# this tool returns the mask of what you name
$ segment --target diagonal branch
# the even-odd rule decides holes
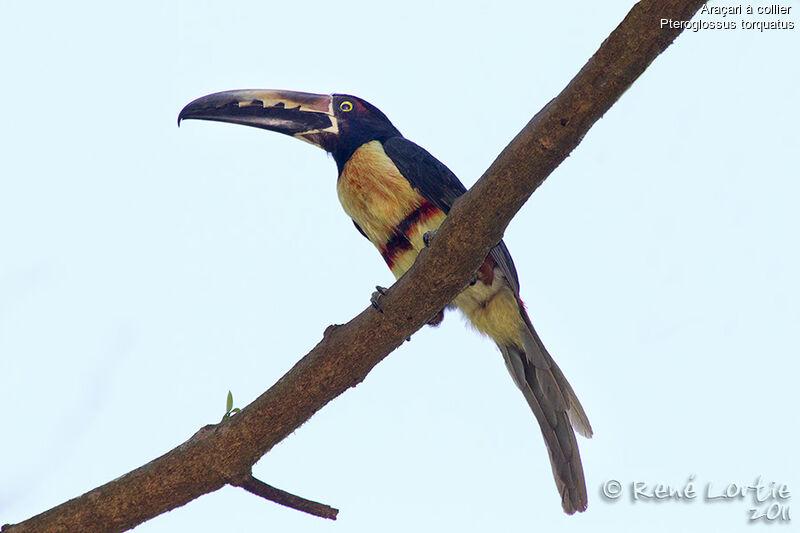
[[[699,0],[645,0],[637,4],[559,96],[546,105],[511,142],[472,189],[456,202],[429,249],[423,250],[414,266],[381,299],[382,314],[369,307],[346,325],[328,327],[321,342],[273,386],[234,417],[199,431],[186,443],[130,473],[19,524],[2,528],[4,532],[120,532],[242,478],[256,461],[339,394],[363,381],[370,370],[446,305],[463,288],[529,196],[579,143],[585,134],[659,54],[667,48],[682,30],[661,24],[662,20],[689,20],[705,1]]]

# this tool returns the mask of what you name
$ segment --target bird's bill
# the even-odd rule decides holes
[[[196,99],[183,108],[178,117],[178,126],[182,120],[195,119],[233,123],[261,128],[286,134],[306,141],[328,150],[339,131],[333,109],[332,96],[301,92],[266,90],[233,90],[215,93]]]

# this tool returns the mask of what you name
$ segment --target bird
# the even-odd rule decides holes
[[[322,94],[277,90],[232,90],[213,93],[190,102],[179,113],[178,122],[189,119],[234,123],[282,133],[315,145],[329,153],[337,165],[337,194],[342,206],[358,231],[376,247],[397,280],[409,269],[447,215],[453,202],[467,190],[451,170],[427,151],[403,136],[381,110],[361,98],[346,94]],[[587,507],[586,483],[575,432],[589,438],[593,432],[587,416],[574,391],[536,333],[520,296],[518,275],[506,245],[502,241],[493,247],[469,284],[449,305],[460,310],[477,330],[493,339],[516,386],[521,390],[539,425],[547,448],[556,485],[566,514],[585,511]],[[443,310],[429,322],[435,326],[443,319]],[[373,294],[373,302],[379,309],[379,301]]]

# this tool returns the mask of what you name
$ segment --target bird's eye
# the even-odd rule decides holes
[[[353,106],[352,102],[348,101],[344,101],[340,103],[339,108],[342,112],[348,112],[352,110]]]

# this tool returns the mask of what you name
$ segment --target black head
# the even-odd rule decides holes
[[[402,136],[399,132],[385,115],[378,108],[362,99],[354,96],[342,94],[333,94],[332,99],[335,115],[338,122],[339,133],[335,148],[331,152],[340,170],[356,149],[365,143],[376,140],[384,141],[392,137]]]

